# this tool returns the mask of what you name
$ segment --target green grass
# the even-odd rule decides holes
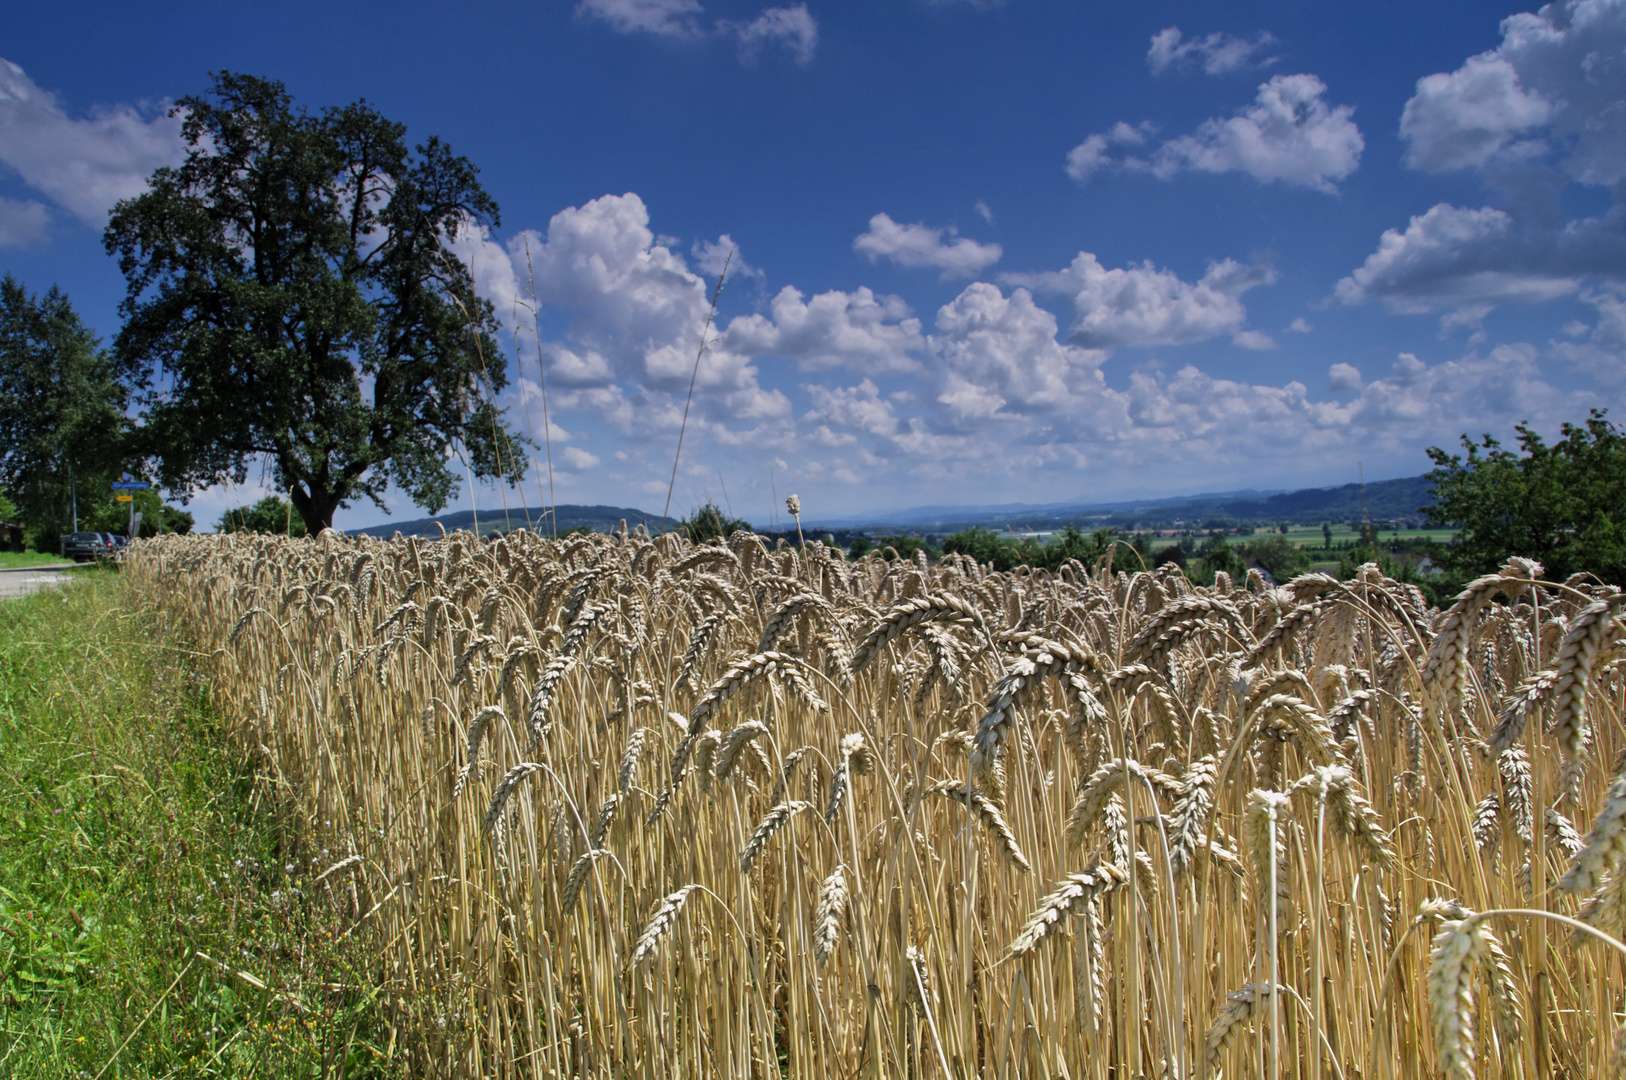
[[[73,563],[58,556],[30,551],[24,552],[7,552],[0,552],[0,569],[15,569],[39,566],[69,566]]]
[[[245,758],[229,746],[183,637],[154,612],[129,608],[119,575],[103,569],[73,590],[4,602],[0,622],[0,1030],[0,1077],[373,1077],[398,1075],[371,960],[377,947],[364,932],[345,938],[349,921],[327,890],[310,884],[331,857],[298,836],[294,817],[268,797]]]
[[[1387,530],[1380,527],[1378,533],[1380,543],[1398,540],[1426,539],[1441,543],[1447,543],[1456,537],[1458,530],[1447,528]],[[1300,547],[1321,548],[1326,538],[1319,527],[1303,527],[1295,526],[1289,528],[1288,539]],[[1331,536],[1333,545],[1360,540],[1360,533],[1343,525],[1333,526]]]

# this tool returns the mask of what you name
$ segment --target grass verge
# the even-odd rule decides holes
[[[0,1031],[0,1076],[125,1077],[379,1077],[400,1075],[374,958],[379,950],[318,875],[335,859],[299,836],[295,816],[273,798],[242,753],[227,745],[183,633],[154,611],[130,607],[118,574],[99,570],[75,588],[0,604]]]

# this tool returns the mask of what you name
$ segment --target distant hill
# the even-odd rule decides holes
[[[602,505],[561,505],[552,508],[552,519],[534,507],[528,512],[521,508],[478,511],[480,533],[526,528],[539,532],[563,532],[583,527],[599,532],[612,532],[624,518],[630,528],[642,523],[652,533],[660,530],[661,518],[636,509]],[[347,531],[389,538],[398,532],[407,537],[420,536],[438,537],[442,526],[447,532],[474,529],[476,512],[461,511],[428,518],[386,523]]]
[[[1362,518],[1361,485],[1274,492],[1247,490],[1158,499],[1105,503],[1007,504],[987,507],[925,506],[881,514],[803,520],[805,533],[908,532],[949,533],[979,525],[999,530],[1007,526],[1046,529],[1074,523],[1084,527],[1158,528],[1180,523],[1196,528],[1212,521],[1306,524],[1353,522]],[[528,527],[539,532],[562,532],[583,527],[609,533],[624,519],[630,528],[642,523],[651,534],[660,530],[661,517],[633,508],[599,505],[558,505],[552,522],[532,508],[529,526],[524,509],[481,511],[478,516],[481,533]],[[1432,503],[1429,480],[1422,476],[1367,483],[1367,511],[1374,522],[1419,517],[1421,509]],[[376,525],[349,531],[378,536],[438,536],[441,530],[473,529],[475,513],[462,511],[434,517]]]
[[[1337,487],[1278,492],[1248,490],[1159,499],[1102,503],[1008,504],[994,507],[940,506],[914,508],[891,513],[805,521],[805,528],[871,532],[889,529],[944,533],[980,525],[997,529],[1007,525],[1046,529],[1074,523],[1085,527],[1167,527],[1179,522],[1197,527],[1212,519],[1306,525],[1358,521],[1362,516],[1361,484],[1348,484]],[[1372,482],[1366,485],[1367,512],[1375,522],[1420,517],[1421,510],[1433,502],[1426,476]]]

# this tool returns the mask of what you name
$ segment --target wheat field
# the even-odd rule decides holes
[[[394,1051],[412,1075],[443,1077],[1308,1077],[1596,1077],[1618,1069],[1626,970],[1618,940],[1626,923],[1626,838],[1620,593],[1589,580],[1551,581],[1528,559],[1474,582],[1446,612],[1368,565],[1348,583],[1315,573],[1273,588],[1258,577],[1196,589],[1173,568],[1067,563],[1057,572],[994,573],[965,559],[850,560],[818,544],[772,550],[747,533],[707,546],[624,531],[607,536],[436,539],[177,537],[139,544],[125,567],[133,587],[192,627],[231,738],[329,856],[302,890],[378,943],[378,977],[399,1027]]]

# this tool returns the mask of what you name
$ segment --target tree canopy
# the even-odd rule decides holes
[[[403,125],[389,121],[364,100],[311,115],[296,106],[280,82],[221,72],[208,92],[177,103],[189,151],[183,163],[154,172],[147,192],[117,204],[103,239],[126,277],[125,324],[113,346],[120,372],[136,390],[138,445],[153,461],[164,487],[184,492],[226,481],[244,482],[252,462],[265,460],[312,534],[330,526],[336,509],[364,496],[378,504],[391,483],[432,513],[444,508],[460,483],[448,457],[457,454],[476,476],[517,480],[523,472],[520,443],[494,403],[507,375],[493,336],[497,325],[490,304],[476,297],[468,268],[447,253],[447,241],[464,228],[498,223],[498,207],[477,181],[476,167],[435,138],[409,150]]]
[[[126,396],[111,361],[64,295],[54,287],[43,296],[32,295],[9,273],[0,282],[0,484],[49,550],[55,548],[57,534],[73,528],[73,506],[76,494],[82,513],[97,500],[112,501],[109,481],[119,476]]]
[[[677,529],[693,543],[702,543],[717,537],[727,538],[737,531],[752,532],[752,527],[746,520],[733,518],[711,501],[707,501],[678,523]]]
[[[284,534],[297,537],[308,535],[303,521],[292,512],[290,502],[274,495],[268,495],[250,506],[240,507],[226,511],[215,525],[218,532],[251,532],[273,534]]]
[[[1071,558],[1090,566],[1116,544],[1116,529],[1105,528],[1086,535],[1078,526],[1069,524],[1057,532],[1050,543],[1042,545],[1031,539],[1006,540],[985,527],[977,526],[947,536],[942,543],[944,552],[965,554],[978,562],[991,564],[996,570],[1005,571],[1021,565],[1054,570]]]
[[[1561,439],[1550,446],[1526,424],[1517,425],[1520,453],[1509,450],[1487,434],[1477,443],[1464,434],[1462,456],[1434,446],[1427,451],[1436,468],[1426,475],[1433,484],[1435,503],[1424,511],[1433,523],[1461,528],[1459,538],[1439,558],[1447,571],[1466,577],[1491,572],[1514,554],[1540,560],[1549,574],[1560,578],[1587,571],[1610,583],[1626,586],[1626,434],[1606,419],[1604,410],[1593,410],[1584,425],[1563,424]]]

